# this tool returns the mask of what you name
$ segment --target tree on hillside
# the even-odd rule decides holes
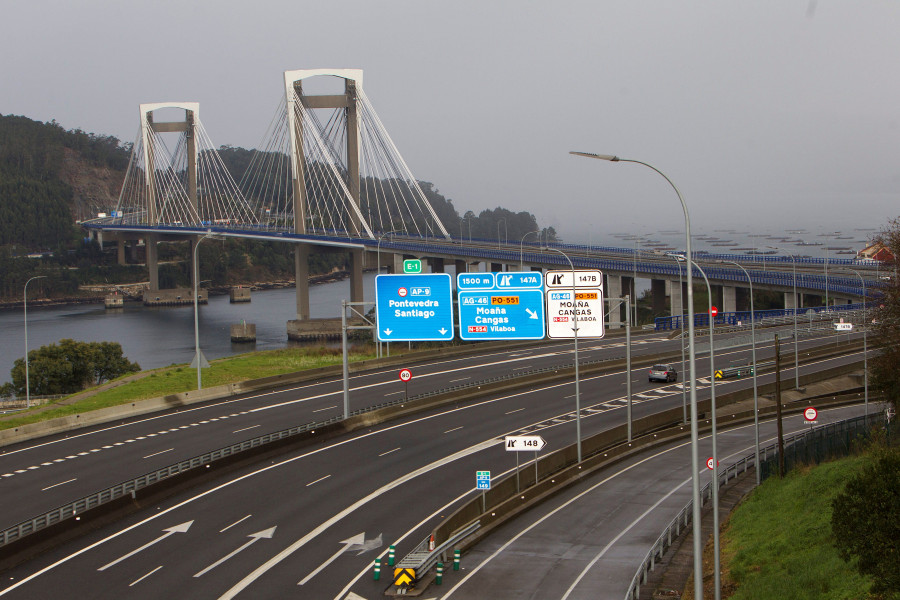
[[[140,371],[140,366],[124,357],[121,344],[112,342],[81,342],[69,339],[63,339],[57,344],[50,344],[29,352],[29,391],[36,395],[51,395],[75,393],[87,387],[130,373]],[[24,358],[18,358],[11,372],[12,382],[17,394],[25,395],[25,371]]]
[[[873,578],[872,592],[885,593],[887,598],[900,598],[900,519],[900,451],[896,448],[876,449],[874,461],[865,467],[861,473],[849,481],[844,490],[832,502],[832,528],[837,549],[842,558],[847,561],[855,560],[858,571]]]
[[[881,390],[896,409],[897,401],[900,396],[900,280],[897,276],[896,259],[892,259],[886,266],[885,272],[892,274],[888,278],[879,282],[881,295],[875,315],[875,345],[879,350],[876,356],[869,361],[870,374],[873,387]],[[890,251],[894,258],[900,251],[900,219],[894,219],[881,235],[880,240]]]

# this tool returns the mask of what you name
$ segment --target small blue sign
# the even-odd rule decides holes
[[[492,289],[494,286],[494,273],[490,272],[484,273],[472,272],[474,273],[461,273],[457,275],[457,287],[459,290],[478,289]]]
[[[411,274],[377,275],[375,283],[376,291],[376,315],[378,327],[377,332],[379,341],[451,341],[454,336],[451,279],[449,274],[439,273],[437,274]]]
[[[491,478],[490,471],[476,471],[476,488],[482,490],[486,490],[491,489]]]

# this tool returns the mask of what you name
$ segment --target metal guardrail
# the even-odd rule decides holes
[[[682,528],[686,528],[692,523],[693,500],[692,498],[671,522],[666,526],[651,547],[638,568],[624,596],[625,600],[636,600],[640,595],[640,587],[647,583],[650,572],[654,570],[656,561],[662,558],[665,552],[681,533]],[[818,435],[828,435],[834,432],[845,434],[847,430],[856,431],[884,422],[884,416],[870,415],[857,417],[839,422],[819,426],[784,438],[785,449],[797,443],[803,442]],[[720,488],[730,480],[747,471],[756,458],[752,452],[719,472]],[[760,449],[761,464],[777,458],[777,442]],[[712,498],[711,480],[701,489],[700,496],[701,507]]]
[[[175,476],[258,447],[342,421],[341,414],[326,420],[299,425],[259,436],[227,446],[181,461],[117,484],[53,509],[0,531],[0,548],[63,521],[80,515],[86,511],[126,496]],[[560,370],[570,368],[571,364],[562,364],[518,373],[513,373],[435,390],[404,398],[388,401],[351,411],[348,416],[355,416],[381,409],[448,393]],[[579,362],[582,366],[623,359],[624,355],[610,358]]]
[[[799,326],[801,319],[804,323],[816,320],[830,320],[835,317],[835,313],[839,313],[841,317],[861,319],[864,306],[863,302],[825,307],[811,307],[795,309],[776,309],[761,311],[754,311],[757,325],[765,327],[774,325],[792,323],[796,311]],[[715,328],[740,327],[749,327],[751,316],[751,311],[736,311],[734,312],[720,312],[714,318]],[[667,317],[659,317],[655,319],[655,327],[657,331],[681,329],[686,326],[687,315],[675,315]],[[705,313],[695,313],[695,327],[709,326],[709,314]],[[870,302],[866,306],[872,307],[874,303]]]
[[[446,552],[457,543],[480,528],[480,521],[477,520],[467,526],[454,533],[433,550],[429,550],[430,536],[426,538],[420,543],[408,554],[396,564],[396,568],[405,568],[414,569],[417,580],[435,566],[439,559],[447,561]]]

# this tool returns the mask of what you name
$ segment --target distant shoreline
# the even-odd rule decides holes
[[[68,305],[91,304],[103,303],[108,292],[99,292],[82,296],[67,296],[56,298],[36,298],[28,300],[28,306],[34,308]],[[226,286],[206,287],[208,295],[215,296],[228,294],[232,288],[238,286],[247,287],[254,291],[262,291],[276,289],[292,288],[296,286],[294,279],[280,281],[245,283]],[[349,271],[335,271],[330,273],[310,276],[309,283],[313,285],[340,281],[349,277]],[[0,301],[0,310],[22,308],[24,303],[21,299],[14,301]],[[138,295],[124,294],[127,302],[140,302],[142,298]],[[109,292],[116,290],[117,284],[109,284]],[[122,286],[132,286],[135,284],[118,284]]]

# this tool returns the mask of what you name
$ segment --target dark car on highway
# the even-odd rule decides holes
[[[677,370],[671,364],[656,364],[649,370],[649,382],[659,381],[668,382],[673,381],[677,381]]]

